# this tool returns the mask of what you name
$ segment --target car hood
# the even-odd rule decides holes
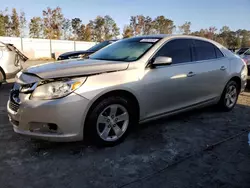
[[[95,52],[96,51],[91,51],[85,50],[87,51],[73,51],[64,53],[60,55],[60,57],[69,56],[77,54],[90,54]]]
[[[127,69],[129,64],[128,62],[114,61],[95,60],[91,59],[79,59],[81,60],[76,60],[60,61],[34,66],[22,71],[24,74],[35,75],[43,79],[57,78],[70,77],[79,76],[83,76],[102,73],[108,72],[125,70]]]

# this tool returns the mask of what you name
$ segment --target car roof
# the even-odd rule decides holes
[[[167,38],[186,38],[195,39],[199,39],[203,40],[212,41],[212,40],[202,37],[195,36],[191,35],[187,35],[173,34],[157,34],[153,35],[144,35],[133,37],[134,38],[160,38],[158,39],[162,38],[160,39]]]
[[[171,34],[172,35],[168,34],[157,34],[153,35],[143,35],[132,37],[130,38],[159,38],[160,39],[165,38],[170,36],[174,36]]]
[[[193,39],[205,41],[213,44],[219,48],[223,53],[224,55],[229,57],[233,56],[233,53],[226,48],[224,46],[217,42],[203,37],[194,36],[190,35],[186,35],[170,34],[158,34],[154,35],[149,35],[139,36],[128,38],[129,39],[139,39],[137,40],[144,39],[161,39],[165,41],[169,40],[170,39],[182,39],[180,38],[187,39]],[[127,39],[122,39],[125,40]]]
[[[187,35],[173,34],[156,34],[154,35],[143,35],[139,36],[131,37],[131,39],[147,39],[151,38],[158,39],[166,39],[166,40],[171,38],[175,39],[179,38],[194,39],[206,41],[214,44],[219,47],[225,47],[215,41],[202,37],[195,36],[191,35]]]
[[[153,35],[144,35],[132,37],[130,38],[138,38],[138,39],[142,38],[140,39],[147,38],[145,39],[152,38],[164,39],[173,38],[185,38],[194,39],[203,40],[211,42],[215,42],[215,41],[202,37],[195,36],[191,35],[187,35],[173,34],[157,34]]]

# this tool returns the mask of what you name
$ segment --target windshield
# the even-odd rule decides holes
[[[92,51],[96,51],[100,50],[100,49],[105,47],[106,46],[110,44],[110,42],[108,41],[103,41],[105,42],[98,43],[98,44],[94,46],[87,50]]]
[[[242,55],[245,51],[246,53],[246,50],[250,49],[248,48],[241,48],[237,53],[238,55]]]
[[[128,61],[128,62],[137,60],[138,59],[142,56],[153,46],[155,42],[159,40],[160,39],[152,39],[156,41],[154,42],[147,42],[146,40],[139,38],[134,40],[128,39],[126,39],[115,43],[97,52],[90,56],[90,59],[106,60],[117,61]]]

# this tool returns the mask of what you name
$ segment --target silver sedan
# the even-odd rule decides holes
[[[240,92],[245,89],[247,76],[247,67],[243,60],[216,42],[202,38],[189,36],[159,35],[143,36],[121,40],[91,55],[87,60],[73,60],[57,62],[31,67],[17,74],[15,84],[11,92],[7,107],[10,121],[13,125],[15,132],[33,137],[55,141],[76,141],[85,138],[90,139],[97,144],[106,145],[113,145],[122,141],[137,124],[200,107],[215,105],[222,110],[227,111],[232,110],[236,103]]]

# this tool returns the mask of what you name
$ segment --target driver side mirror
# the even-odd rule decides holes
[[[172,62],[172,58],[171,57],[159,56],[158,57],[157,56],[152,64],[153,66],[157,66],[170,65]]]

